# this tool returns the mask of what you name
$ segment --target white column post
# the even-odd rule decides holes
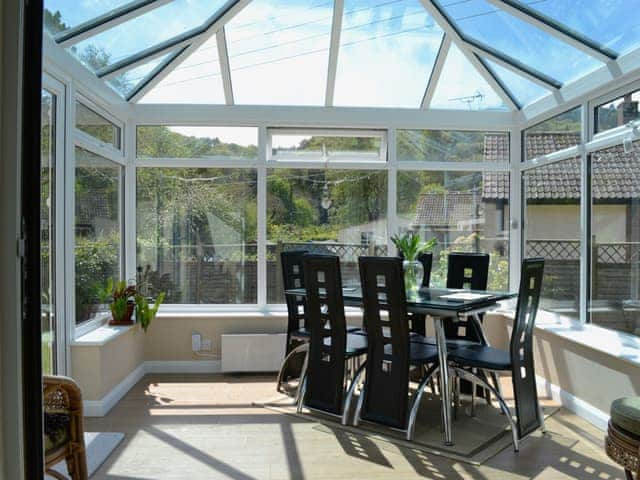
[[[258,261],[257,272],[258,274],[257,279],[258,305],[260,309],[265,309],[267,302],[267,256],[266,243],[267,241],[266,226],[267,180],[267,171],[266,164],[268,144],[267,131],[266,125],[258,128],[258,155],[257,178],[257,255]]]

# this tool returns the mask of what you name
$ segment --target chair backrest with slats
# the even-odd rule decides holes
[[[339,257],[331,255],[305,255],[304,260],[304,271],[307,294],[307,316],[311,332],[308,363],[307,390],[305,404],[310,407],[338,415],[342,414],[344,390],[346,335],[346,329]]]
[[[407,323],[406,297],[402,264],[402,259],[395,257],[359,257],[359,264],[364,311],[364,321],[368,337],[368,349],[364,399],[362,414],[362,418],[400,429],[406,429],[408,401],[409,349],[409,331]]]
[[[463,288],[475,290],[486,290],[488,282],[488,274],[490,258],[489,254],[481,253],[454,252],[449,254],[448,259],[447,281],[446,288]]]
[[[538,428],[540,424],[535,374],[533,346],[533,331],[541,292],[544,266],[544,258],[529,258],[522,262],[520,285],[515,320],[510,343],[510,351],[512,366],[512,378],[518,422],[518,433],[521,438]]]
[[[301,288],[305,288],[304,277],[303,258],[307,251],[305,250],[295,250],[293,251],[286,251],[281,253],[281,260],[283,279],[283,286],[285,290]],[[296,296],[286,295],[285,299],[287,307],[288,316],[287,335],[287,350],[291,348],[289,336],[292,332],[304,327],[308,327],[306,316],[306,300],[304,296]]]

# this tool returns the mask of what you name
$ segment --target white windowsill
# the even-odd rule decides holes
[[[592,324],[586,324],[560,314],[543,310],[539,310],[536,320],[535,328],[547,332],[552,333],[575,343],[612,356],[617,359],[628,362],[636,366],[640,366],[640,337],[633,335],[605,328]],[[513,320],[515,314],[513,310],[499,309],[494,313],[500,313]]]
[[[72,341],[70,346],[102,346],[108,343],[114,339],[139,326],[135,324],[128,326],[110,326],[106,324],[96,328]]]

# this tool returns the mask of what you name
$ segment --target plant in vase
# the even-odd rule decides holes
[[[420,287],[424,273],[424,268],[419,259],[420,254],[432,250],[437,243],[437,239],[433,238],[427,241],[422,241],[419,234],[412,232],[407,232],[402,235],[395,235],[390,238],[403,257],[403,265],[405,281],[405,287],[408,292],[416,292]]]
[[[138,294],[135,285],[127,285],[127,282],[123,280],[114,283],[110,278],[109,282],[113,285],[111,298],[112,300],[109,307],[112,315],[112,320],[108,323],[111,325],[129,325],[133,324],[132,317],[135,305],[135,298]]]

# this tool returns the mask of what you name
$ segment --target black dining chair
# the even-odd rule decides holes
[[[354,425],[358,425],[361,419],[381,424],[404,431],[408,440],[413,438],[416,418],[421,399],[427,383],[437,368],[438,354],[435,346],[410,342],[407,315],[406,297],[402,261],[399,257],[359,257],[359,263],[364,312],[364,322],[368,337],[368,346],[364,387],[358,400],[354,417]],[[409,374],[412,367],[424,369],[425,373],[411,401],[409,399]],[[358,381],[359,374],[354,381]]]
[[[530,258],[522,261],[520,284],[515,319],[510,341],[509,351],[503,350],[480,344],[456,349],[449,353],[448,359],[456,375],[473,383],[478,383],[488,390],[496,397],[501,408],[511,425],[514,449],[518,451],[520,439],[540,427],[544,430],[544,418],[539,404],[536,385],[533,346],[533,331],[541,293],[544,265],[544,258]],[[487,375],[480,375],[474,372],[511,372],[516,411],[516,421],[512,417],[511,412],[499,391],[486,381]]]
[[[347,333],[340,269],[339,257],[331,255],[305,255],[304,260],[304,271],[307,296],[307,317],[311,332],[308,355],[301,379],[302,383],[298,406],[298,412],[302,410],[303,405],[309,408],[345,418],[347,417],[353,388],[345,391],[349,377],[352,381],[358,374],[346,376],[346,364],[356,358],[364,356],[367,352],[367,335]],[[364,363],[360,364],[359,371],[364,367]]]
[[[287,308],[287,329],[285,357],[281,365],[277,380],[277,391],[284,392],[283,385],[292,377],[290,372],[300,372],[303,364],[302,354],[308,350],[308,342],[311,335],[307,320],[306,309],[306,298],[302,295],[298,296],[284,295]],[[285,290],[304,288],[303,258],[307,251],[303,249],[281,252],[280,259],[282,268],[283,288]]]

